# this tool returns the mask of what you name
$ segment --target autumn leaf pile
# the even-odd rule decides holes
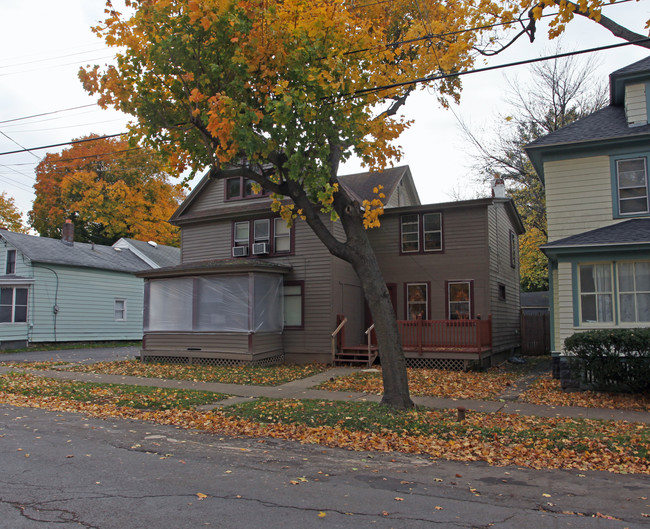
[[[570,393],[562,391],[559,380],[552,379],[548,374],[540,377],[519,399],[530,403],[557,406],[576,406],[596,408],[625,409],[639,411],[650,411],[650,394],[628,394],[588,391],[574,392]]]
[[[113,392],[120,391],[117,386],[75,383],[45,379],[31,375],[12,374],[0,378],[0,402],[17,406],[28,406],[60,411],[82,412],[91,416],[136,419],[233,436],[268,437],[357,450],[388,451],[423,454],[436,458],[463,461],[484,461],[493,465],[515,465],[533,468],[556,468],[620,472],[649,473],[650,433],[645,425],[635,423],[558,418],[539,418],[500,414],[468,413],[466,421],[457,423],[454,411],[436,411],[426,410],[394,411],[373,403],[259,399],[253,402],[204,413],[181,405],[170,408],[139,408],[114,398]],[[73,398],[76,391],[82,391],[82,398]]]
[[[408,376],[409,386],[412,396],[428,396],[461,399],[489,400],[496,398],[517,380],[517,374],[492,371],[486,372],[463,372],[428,369],[408,369]],[[380,372],[359,372],[346,376],[337,378],[320,385],[319,389],[334,391],[360,392],[374,394],[380,394],[384,391]]]
[[[204,382],[215,382],[244,385],[275,386],[314,375],[326,370],[327,366],[323,364],[291,364],[268,367],[258,367],[247,365],[222,367],[179,364],[142,363],[136,360],[126,360],[114,362],[100,362],[92,364],[82,364],[62,366],[56,366],[52,363],[42,362],[31,364],[9,364],[18,367],[38,369],[57,367],[67,371],[84,372],[128,376],[136,376],[148,378],[158,378],[178,380],[188,380]]]

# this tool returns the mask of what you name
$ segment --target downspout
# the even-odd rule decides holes
[[[55,299],[53,309],[53,322],[54,338],[54,342],[57,342],[57,317],[59,309],[58,304],[59,277],[56,271],[48,267],[47,267],[33,263],[32,262],[32,266],[42,268],[48,270],[54,274],[56,279]]]

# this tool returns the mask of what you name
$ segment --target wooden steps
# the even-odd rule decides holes
[[[376,346],[370,346],[370,349],[366,343],[365,345],[351,346],[341,346],[335,353],[333,359],[333,365],[350,364],[365,364],[370,368],[378,356],[378,350]]]

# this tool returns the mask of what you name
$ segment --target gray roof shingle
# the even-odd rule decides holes
[[[632,219],[612,225],[592,230],[568,237],[551,242],[541,246],[541,248],[583,247],[594,246],[633,244],[650,244],[650,218],[644,218],[642,219]]]
[[[611,73],[609,77],[618,77],[627,75],[631,74],[640,73],[646,71],[650,71],[650,56],[647,57],[636,62],[621,68]]]
[[[125,272],[135,272],[151,268],[132,252],[127,250],[118,251],[111,246],[89,244],[76,242],[71,246],[58,239],[48,238],[16,233],[0,229],[0,236],[17,249],[26,257],[35,262],[92,268]]]
[[[628,126],[623,107],[610,105],[584,118],[532,142],[525,147],[527,151],[542,147],[565,144],[639,136],[650,134],[650,124],[641,126],[633,127]]]
[[[180,262],[180,248],[157,244],[154,246],[148,242],[127,238],[123,238],[131,245],[162,268],[178,265]]]
[[[360,202],[364,200],[371,200],[377,196],[372,190],[379,185],[383,186],[382,192],[386,195],[385,203],[388,201],[403,177],[409,170],[409,166],[405,165],[397,167],[384,169],[382,172],[365,172],[338,176],[340,182],[353,197]]]

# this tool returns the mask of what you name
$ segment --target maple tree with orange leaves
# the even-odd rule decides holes
[[[75,144],[59,153],[46,155],[36,168],[35,200],[29,215],[31,225],[43,236],[59,238],[64,219],[72,219],[75,229],[75,240],[81,242],[93,242],[101,244],[111,244],[123,237],[147,241],[151,240],[168,245],[179,245],[179,229],[166,222],[174,212],[185,195],[181,186],[170,182],[172,174],[161,157],[149,149],[130,146],[126,140],[108,138]]]

